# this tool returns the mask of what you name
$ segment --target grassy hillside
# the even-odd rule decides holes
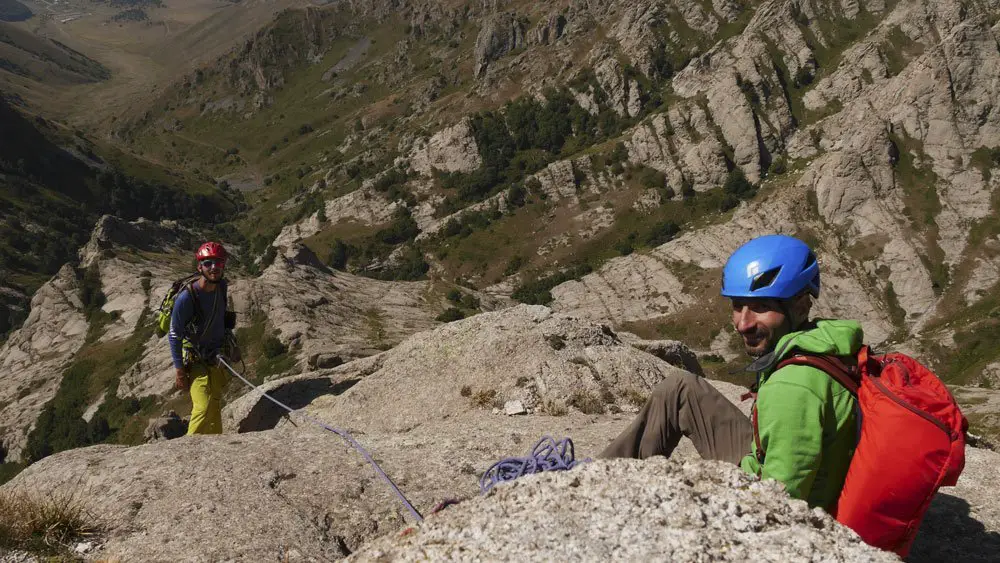
[[[49,101],[63,95],[65,89],[76,86],[95,83],[108,79],[112,75],[106,67],[57,40],[44,38],[24,28],[5,22],[0,17],[0,89],[8,99],[15,99],[36,109],[46,106]]]

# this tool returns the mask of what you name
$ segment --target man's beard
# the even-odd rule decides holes
[[[783,335],[792,332],[791,320],[787,315],[784,321],[778,328],[778,331],[755,331],[753,335],[756,339],[752,348],[747,343],[744,337],[745,351],[749,357],[755,359],[760,358],[773,351],[780,337],[775,337],[775,333]],[[761,346],[762,342],[765,345]]]

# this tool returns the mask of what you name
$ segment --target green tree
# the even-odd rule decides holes
[[[337,270],[344,270],[346,267],[349,255],[348,250],[348,246],[339,238],[334,240],[330,255],[328,262],[331,267]]]

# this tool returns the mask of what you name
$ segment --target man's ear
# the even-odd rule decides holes
[[[790,309],[794,317],[794,321],[796,324],[800,324],[808,320],[810,309],[811,311],[812,301],[811,296],[808,292],[803,292],[793,299],[792,305]]]

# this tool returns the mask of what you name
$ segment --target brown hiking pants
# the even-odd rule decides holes
[[[747,416],[702,377],[688,373],[668,377],[655,387],[651,396],[628,428],[613,441],[598,457],[605,458],[629,457],[643,459],[657,455],[670,456],[682,436],[688,436],[703,459],[727,461],[736,464],[749,452],[753,436],[752,424]]]

